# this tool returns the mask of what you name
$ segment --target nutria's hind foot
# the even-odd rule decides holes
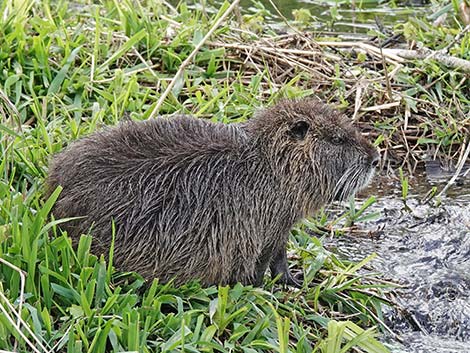
[[[283,273],[279,281],[279,283],[283,284],[284,285],[289,286],[300,289],[303,288],[303,277],[301,273],[298,274],[294,276],[289,270],[287,272]]]
[[[285,248],[281,248],[276,252],[270,262],[270,269],[272,278],[276,278],[277,276],[281,275],[278,282],[279,283],[289,286],[292,286],[298,288],[303,288],[302,280],[297,276],[293,276],[289,269],[287,261],[287,254]]]

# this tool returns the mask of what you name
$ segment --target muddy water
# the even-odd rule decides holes
[[[397,292],[396,302],[403,309],[399,311],[385,309],[386,324],[403,339],[402,345],[391,337],[384,337],[384,341],[388,342],[392,352],[403,353],[470,353],[470,179],[465,180],[466,185],[452,188],[439,206],[424,204],[420,201],[433,185],[444,186],[436,181],[417,178],[411,180],[411,195],[408,199],[406,208],[402,200],[400,185],[387,183],[387,179],[382,179],[366,192],[378,195],[378,202],[370,207],[370,212],[380,211],[381,215],[377,220],[358,225],[361,229],[370,231],[369,236],[347,235],[326,240],[325,246],[349,259],[360,260],[374,252],[379,255],[371,263],[373,270],[382,273],[384,277],[400,283],[406,286]]]
[[[299,9],[305,9],[309,11],[312,16],[307,25],[308,29],[322,32],[329,31],[337,33],[341,36],[346,34],[359,33],[365,34],[370,30],[376,30],[380,27],[392,26],[406,21],[410,16],[425,15],[429,15],[429,3],[425,0],[414,0],[396,1],[393,7],[383,4],[383,1],[356,1],[354,7],[354,2],[333,0],[262,0],[258,2],[273,15],[272,19],[268,16],[268,22],[272,22],[282,24],[282,19],[278,17],[277,12],[273,5],[274,4],[284,17],[290,20],[295,19],[294,12]],[[240,5],[247,12],[257,12],[261,6],[255,6],[252,0],[241,0]]]

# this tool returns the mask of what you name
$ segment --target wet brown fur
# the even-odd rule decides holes
[[[350,124],[349,120],[318,101],[306,99],[283,101],[258,113],[246,123],[225,125],[185,116],[180,116],[137,122],[125,122],[76,141],[54,157],[46,182],[50,194],[59,184],[64,188],[53,210],[56,218],[84,216],[81,220],[67,223],[63,227],[76,243],[82,233],[93,234],[92,250],[95,254],[108,253],[112,237],[111,220],[116,226],[114,260],[117,269],[137,271],[148,279],[157,278],[164,282],[174,278],[177,285],[197,278],[205,285],[241,283],[260,285],[268,265],[273,275],[282,274],[283,282],[294,283],[287,267],[286,246],[290,229],[297,222],[333,199],[344,199],[367,184],[378,156],[376,151]]]

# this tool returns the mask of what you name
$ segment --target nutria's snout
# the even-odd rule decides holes
[[[371,164],[371,165],[373,168],[377,168],[380,164],[380,155],[376,154],[378,155],[372,159]]]
[[[370,166],[374,169],[379,167],[381,158],[380,155],[380,154],[375,146],[372,146],[372,151],[370,155],[369,160]]]

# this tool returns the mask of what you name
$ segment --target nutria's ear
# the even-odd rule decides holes
[[[295,123],[290,127],[289,134],[293,137],[300,140],[304,139],[308,131],[310,126],[308,122],[304,121],[299,121]]]

